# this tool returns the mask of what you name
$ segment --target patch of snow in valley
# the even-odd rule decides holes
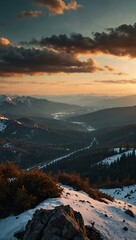
[[[4,132],[7,126],[7,123],[3,122],[5,121],[0,121],[0,132]]]
[[[7,143],[3,145],[4,148],[8,148],[11,149],[15,146],[14,145],[10,143]]]
[[[67,116],[75,114],[75,112],[59,112],[51,114],[53,117],[53,119],[59,120],[64,117]]]
[[[14,121],[20,125],[22,125],[22,123],[16,120]]]
[[[13,131],[15,132],[12,132],[12,135],[16,135],[17,131]]]
[[[26,225],[27,221],[31,219],[33,214],[36,209],[42,209],[40,208],[48,209],[52,209],[60,205],[69,205],[76,211],[80,212],[84,219],[85,225],[91,225],[92,222],[95,222],[95,228],[99,230],[102,234],[104,240],[134,240],[136,236],[136,218],[131,217],[125,213],[125,209],[129,208],[128,204],[122,201],[117,201],[112,202],[108,201],[108,203],[101,202],[91,199],[86,193],[73,190],[72,188],[67,186],[63,186],[64,190],[62,196],[58,198],[49,199],[40,204],[35,208],[27,211],[17,216],[11,216],[7,218],[0,220],[0,240],[12,240],[17,239],[13,237],[15,232],[19,230]],[[136,206],[132,206],[131,210],[132,210],[135,216],[136,216]],[[124,231],[124,227],[128,227],[128,231]]]
[[[82,126],[85,127],[88,132],[91,132],[96,130],[96,129],[88,125],[84,122],[72,122],[73,124],[77,124]]]

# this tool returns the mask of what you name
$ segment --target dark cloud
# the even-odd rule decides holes
[[[128,76],[129,74],[125,72],[115,72],[114,75],[123,76]]]
[[[94,33],[94,38],[95,45],[94,43],[96,50],[97,50],[106,54],[111,54],[119,56],[128,56],[134,58],[136,57],[136,24],[132,25],[128,25],[124,24],[116,28],[113,28],[107,29],[108,33],[105,32],[99,33],[98,32]]]
[[[106,70],[110,72],[112,72],[116,70],[116,69],[111,67],[107,65],[104,66],[105,70]]]
[[[103,69],[104,71],[105,69],[105,73],[107,73],[111,72],[115,75],[120,76],[125,76],[130,75],[128,73],[124,72],[118,72],[116,68],[111,67],[107,65],[105,65]]]
[[[45,7],[48,8],[49,11],[51,15],[63,14],[65,12],[63,11],[70,10],[75,10],[79,7],[81,6],[77,3],[77,1],[76,0],[72,0],[67,3],[63,0],[36,0],[36,3],[40,4]]]
[[[34,39],[27,44],[32,44],[39,45],[43,47],[53,48],[54,49],[74,53],[94,54],[99,53],[110,54],[118,56],[127,56],[132,58],[136,58],[136,24],[132,25],[128,25],[124,24],[116,28],[113,28],[107,29],[107,32],[98,33],[98,32],[93,33],[93,37],[92,38],[88,37],[84,37],[83,35],[79,34],[71,34],[69,38],[66,34],[62,34],[58,36],[52,35],[54,36],[42,38],[40,41],[38,41]]]
[[[8,45],[3,45],[1,46],[0,47],[0,76],[18,76],[25,74],[30,75],[48,73],[61,73],[59,72],[68,73],[90,73],[101,70],[92,59],[88,59],[87,61],[81,61],[74,55],[64,52],[56,52],[52,50],[44,49],[38,49],[32,48],[26,49],[22,47],[16,47]]]
[[[61,34],[58,36],[54,35],[50,37],[43,38],[39,41],[35,39],[32,39],[29,43],[27,42],[22,42],[22,44],[39,45],[42,47],[54,48],[55,49],[59,51],[59,50],[74,53],[90,53],[90,51],[93,47],[94,46],[94,42],[91,38],[82,36],[81,34],[71,34],[69,38],[66,34]]]
[[[126,80],[98,80],[93,82],[96,82],[100,83],[113,84],[136,84],[136,79],[130,79]]]
[[[43,14],[43,11],[41,10],[36,10],[34,11],[25,11],[21,12],[18,16],[20,18],[24,18],[37,17],[42,14]]]

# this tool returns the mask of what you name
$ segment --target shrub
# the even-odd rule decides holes
[[[62,189],[57,185],[57,181],[50,175],[52,174],[47,174],[41,171],[37,170],[32,170],[28,172],[26,172],[26,171],[22,173],[18,180],[18,184],[21,186],[23,184],[28,193],[34,195],[36,194],[38,197],[38,199],[43,200],[49,198],[55,197],[59,197],[61,192],[62,192]]]
[[[107,200],[113,201],[114,199],[110,196],[107,194],[101,192],[97,189],[92,189],[91,187],[88,179],[83,179],[79,176],[81,175],[77,173],[70,174],[65,172],[59,172],[57,176],[58,180],[59,181],[63,184],[69,185],[76,189],[77,190],[83,190],[85,192],[91,197],[96,200],[101,201],[106,201],[103,199],[109,199]]]
[[[34,207],[40,202],[48,198],[57,197],[59,197],[62,191],[62,189],[58,185],[56,180],[49,174],[44,173],[39,170],[25,171],[27,170],[19,170],[17,166],[14,164],[10,162],[4,164],[0,164],[0,218],[5,217],[11,214],[18,214],[26,210]]]
[[[27,191],[24,186],[24,185],[20,188],[18,188],[15,196],[14,207],[13,205],[14,211],[15,214],[19,214],[21,212],[31,208],[35,206],[37,202],[37,197],[27,192]]]

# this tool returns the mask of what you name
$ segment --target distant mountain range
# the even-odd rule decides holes
[[[71,105],[62,103],[58,103],[46,100],[47,99],[40,99],[27,96],[14,96],[0,95],[0,113],[3,114],[7,114],[10,116],[17,115],[15,116],[20,116],[24,117],[25,116],[52,117],[52,115],[58,112],[65,112],[69,113],[74,111],[78,111],[82,108],[80,107],[75,105]]]
[[[68,104],[72,104],[74,101],[74,104],[86,107],[90,107],[92,111],[97,110],[114,107],[123,107],[136,105],[136,95],[122,96],[121,97],[115,96],[102,95],[88,94],[81,94],[77,95],[73,95],[57,96],[46,96],[46,98],[53,101],[66,103]]]

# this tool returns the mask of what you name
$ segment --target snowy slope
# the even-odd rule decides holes
[[[108,194],[117,199],[122,200],[131,204],[136,205],[136,185],[131,185],[133,186],[122,187],[124,188],[107,189],[101,189],[101,191]]]
[[[91,225],[92,222],[95,222],[95,227],[101,232],[105,239],[112,240],[134,240],[136,236],[136,219],[129,216],[125,213],[125,209],[129,208],[128,204],[122,201],[107,202],[108,204],[91,199],[88,195],[82,192],[74,191],[71,187],[65,186],[64,188],[63,195],[59,198],[49,199],[40,204],[35,208],[27,211],[23,213],[16,217],[15,216],[11,216],[5,219],[0,219],[0,240],[11,240],[15,239],[13,236],[14,232],[25,226],[28,220],[32,218],[32,216],[36,209],[44,208],[49,209],[53,208],[62,204],[66,205],[68,204],[75,210],[81,212],[84,219],[86,225]],[[131,209],[136,217],[136,206],[132,206]],[[124,231],[124,227],[128,227],[128,231]]]
[[[111,156],[106,158],[99,163],[97,164],[109,164],[109,165],[114,162],[121,158],[121,156],[125,154],[127,157],[130,153],[131,155],[133,151],[133,149],[126,151],[122,153]],[[136,155],[136,151],[135,149],[135,153]]]

